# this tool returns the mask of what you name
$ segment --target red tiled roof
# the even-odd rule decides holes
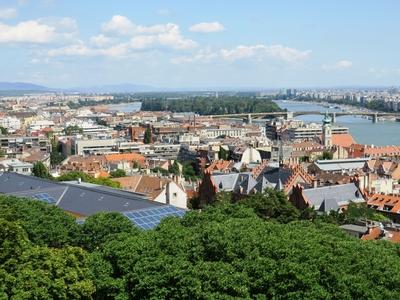
[[[353,137],[349,134],[333,134],[332,137],[332,141],[333,145],[344,147],[349,147],[354,144],[356,143]]]

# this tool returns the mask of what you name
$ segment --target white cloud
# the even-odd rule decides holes
[[[193,32],[199,32],[203,33],[218,32],[222,31],[225,29],[223,25],[221,23],[217,22],[203,22],[201,23],[195,24],[190,27],[189,30]]]
[[[48,43],[54,40],[56,36],[56,29],[46,24],[44,24],[34,20],[28,21],[21,22],[14,26],[10,26],[2,23],[0,23],[0,43]]]
[[[352,68],[353,64],[351,61],[347,60],[341,60],[336,63],[332,65],[322,65],[322,69],[325,70],[340,70]]]
[[[103,24],[102,27],[103,32],[110,33],[115,33],[121,35],[128,35],[133,34],[136,27],[127,17],[119,15],[114,15],[111,19],[111,20]]]
[[[182,50],[194,48],[197,44],[193,40],[184,38],[181,33],[178,25],[173,23],[161,24],[157,24],[149,26],[139,25],[134,23],[127,17],[119,15],[115,15],[107,22],[102,25],[102,31],[107,34],[115,34],[120,37],[125,36],[130,36],[129,45],[132,50],[141,50],[153,48],[168,48],[178,50]]]
[[[26,43],[43,44],[57,42],[67,42],[73,39],[75,39],[78,33],[78,27],[75,20],[70,18],[46,18],[42,19],[22,21],[14,25],[10,25],[0,22],[0,43]]]
[[[275,59],[290,63],[297,63],[306,59],[310,56],[311,52],[310,50],[301,51],[294,48],[287,47],[280,45],[273,45],[269,46],[265,45],[259,45],[247,46],[242,45],[229,49],[222,49],[213,52],[209,50],[205,51],[203,50],[192,56],[174,58],[172,61],[178,63],[200,61],[209,61],[212,59],[218,59],[231,62],[244,59],[253,59],[262,60],[266,58]]]
[[[16,17],[17,15],[17,10],[14,8],[5,8],[1,9],[0,7],[0,19],[11,19]]]
[[[114,58],[126,56],[129,54],[129,45],[122,43],[112,46],[104,48],[94,48],[86,46],[81,40],[77,43],[72,45],[49,50],[46,54],[51,57],[62,56],[84,56],[88,57],[93,56],[101,56],[116,57]]]
[[[90,39],[90,43],[94,45],[95,46],[99,47],[103,47],[112,43],[113,39],[102,34],[100,34],[96,36],[92,36]]]

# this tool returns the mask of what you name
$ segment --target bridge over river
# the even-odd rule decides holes
[[[280,112],[272,112],[250,113],[229,114],[213,115],[207,115],[207,117],[214,118],[247,118],[250,123],[253,118],[277,117],[280,116],[287,118],[285,119],[290,119],[297,116],[308,115],[325,115],[325,112],[317,111],[297,111],[293,112],[287,111]],[[336,117],[343,116],[365,116],[370,117],[373,123],[377,123],[380,117],[395,117],[400,118],[400,113],[394,112],[347,112],[336,112],[328,113],[332,118],[332,122],[335,123],[336,121]]]

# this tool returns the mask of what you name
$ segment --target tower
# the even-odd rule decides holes
[[[326,111],[323,121],[322,132],[322,140],[325,147],[331,147],[332,145],[332,136],[331,119]]]

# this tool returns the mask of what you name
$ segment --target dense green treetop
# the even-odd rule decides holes
[[[285,198],[284,194],[268,189],[264,194],[254,195],[247,199],[233,199],[229,193],[219,194],[215,204],[204,209],[187,212],[182,219],[172,217],[164,219],[156,229],[147,231],[136,229],[128,219],[117,213],[99,213],[88,218],[83,225],[79,225],[69,216],[56,207],[36,201],[0,196],[0,298],[27,299],[255,299],[398,299],[400,295],[400,273],[399,246],[385,241],[362,241],[347,235],[335,225],[324,222],[320,217],[311,221],[298,218],[311,218],[306,214],[300,214]],[[369,212],[364,209],[351,208],[351,216],[365,217]]]
[[[79,171],[73,171],[66,173],[57,178],[58,181],[71,181],[80,179],[84,182],[92,183],[95,184],[102,185],[114,188],[119,188],[121,187],[120,183],[104,177],[96,178],[83,172]]]
[[[246,113],[269,112],[281,111],[278,105],[271,100],[253,97],[228,96],[218,98],[212,97],[193,97],[189,98],[168,100],[162,99],[144,99],[142,103],[142,110],[146,111],[161,111],[184,112],[193,112],[202,115],[229,114],[238,113]]]

